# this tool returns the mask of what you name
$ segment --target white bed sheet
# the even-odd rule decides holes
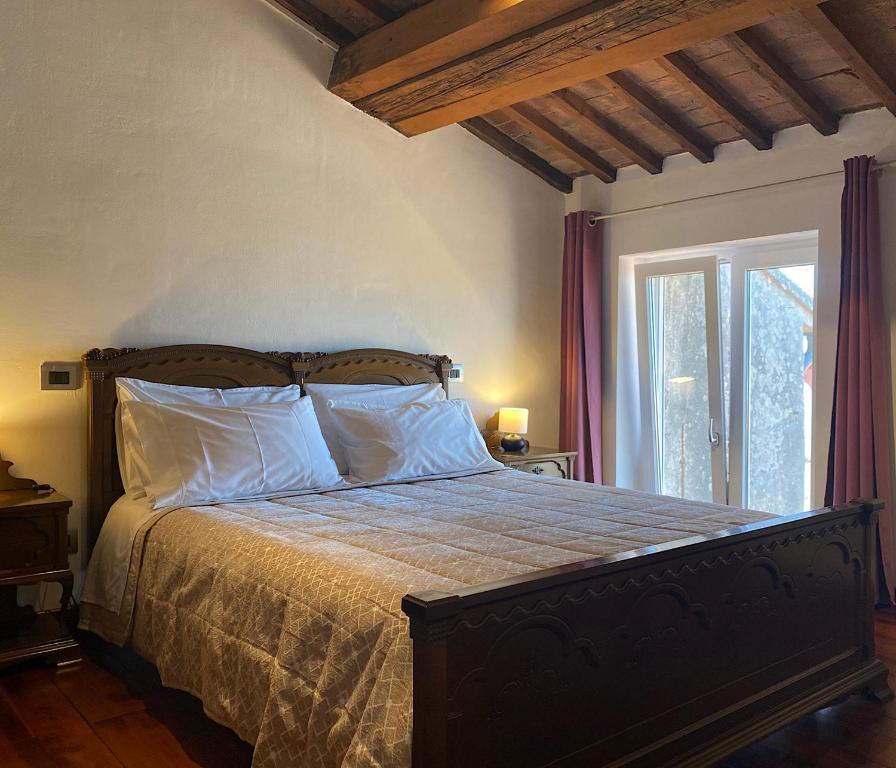
[[[164,514],[165,510],[154,510],[152,502],[146,497],[134,499],[126,495],[118,499],[110,509],[93,550],[80,600],[99,605],[115,613],[119,610],[127,581],[128,567],[134,541],[141,528],[155,517]]]

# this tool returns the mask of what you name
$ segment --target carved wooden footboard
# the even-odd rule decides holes
[[[414,647],[413,768],[532,768],[544,766],[710,766],[726,755],[843,696],[864,690],[883,698],[889,696],[886,667],[874,657],[871,573],[875,574],[877,501],[862,501],[735,529],[679,546],[667,545],[540,572],[454,593],[413,593],[403,599]]]

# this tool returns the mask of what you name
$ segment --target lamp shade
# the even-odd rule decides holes
[[[524,408],[508,407],[503,407],[499,409],[498,426],[498,431],[510,434],[525,434],[528,429],[528,409]]]

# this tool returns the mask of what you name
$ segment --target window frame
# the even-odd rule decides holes
[[[750,397],[748,375],[749,333],[748,318],[750,309],[746,275],[750,271],[811,265],[815,267],[814,282],[814,297],[818,296],[818,269],[817,246],[801,243],[783,243],[778,246],[751,246],[734,249],[725,261],[731,262],[731,381],[729,469],[729,504],[746,507],[748,501],[749,449],[750,430],[748,401]],[[811,453],[810,488],[814,488],[817,470],[814,447],[816,423],[817,395],[813,392],[810,421],[811,435],[810,443]],[[817,301],[813,301],[813,330],[817,329]],[[815,357],[813,332],[813,362]]]
[[[815,288],[812,314],[814,379],[819,380],[817,349],[819,281],[819,237],[817,231],[806,231],[733,243],[699,246],[625,257],[633,269],[637,373],[640,406],[641,444],[649,453],[653,486],[643,489],[655,493],[660,489],[660,456],[657,450],[657,425],[648,313],[647,277],[703,272],[707,323],[707,359],[710,400],[708,419],[712,416],[719,438],[719,449],[713,450],[713,499],[718,502],[742,507],[747,500],[749,423],[747,403],[749,383],[745,379],[749,346],[747,319],[748,306],[746,273],[752,270],[814,265],[815,269]],[[724,263],[731,264],[730,373],[730,413],[726,415],[724,407],[719,267]],[[809,443],[811,461],[810,482],[812,503],[817,504],[814,494],[819,471],[816,448],[816,430],[819,401],[818,391],[813,390],[810,421],[811,435]],[[712,358],[717,360],[717,375],[712,372]],[[710,263],[715,265],[712,277],[706,272]],[[723,480],[716,480],[720,464]],[[724,450],[728,434],[728,451]]]
[[[727,503],[727,471],[724,447],[726,443],[721,370],[721,346],[719,300],[719,257],[710,255],[688,258],[646,262],[635,266],[636,320],[637,324],[639,377],[642,404],[647,406],[646,432],[643,443],[651,453],[653,468],[653,493],[661,490],[661,454],[659,450],[657,429],[659,409],[656,401],[655,360],[651,335],[652,328],[647,285],[650,278],[690,274],[703,274],[703,279],[707,355],[708,411],[706,425],[712,480],[712,496],[715,503]],[[710,444],[709,434],[711,430],[718,436],[716,445]]]

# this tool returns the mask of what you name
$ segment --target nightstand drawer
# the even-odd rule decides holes
[[[65,561],[65,555],[60,550],[64,549],[59,539],[59,518],[53,514],[46,516],[6,516],[0,519],[0,570],[0,576],[13,572],[45,567],[49,568]]]
[[[511,453],[492,449],[491,454],[493,458],[508,467],[540,476],[571,479],[573,472],[573,463],[576,457],[576,452],[531,446],[525,453]]]
[[[515,463],[512,468],[522,471],[549,477],[553,477],[566,478],[566,460],[545,460],[523,463]]]

